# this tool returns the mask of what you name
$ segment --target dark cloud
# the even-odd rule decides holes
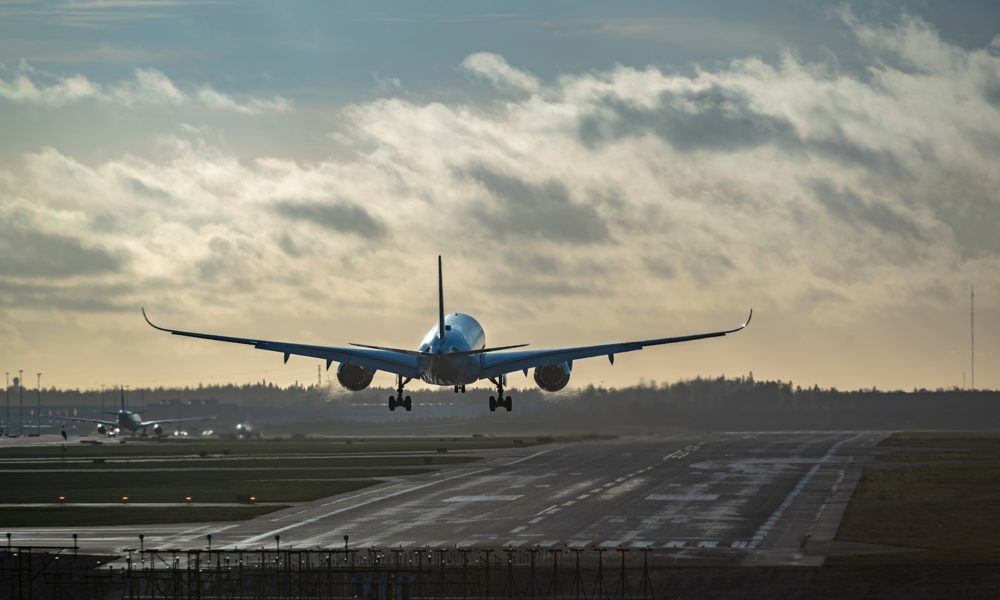
[[[170,193],[158,187],[154,187],[149,185],[137,178],[129,176],[123,176],[122,181],[125,188],[134,193],[150,198],[158,200],[169,200],[171,197]]]
[[[597,113],[580,119],[578,134],[584,144],[591,147],[607,141],[649,133],[656,135],[669,143],[679,151],[688,152],[703,149],[733,151],[758,146],[775,141],[795,139],[796,135],[794,127],[788,120],[755,111],[750,105],[750,98],[744,93],[718,86],[703,90],[682,92],[663,92],[659,98],[659,104],[652,108],[640,107],[609,96],[601,105]]]
[[[298,258],[304,255],[304,250],[286,230],[279,235],[277,242],[280,249],[287,255],[294,258]]]
[[[809,153],[823,156],[846,166],[857,166],[892,177],[901,177],[907,174],[906,170],[898,159],[891,151],[874,149],[850,141],[847,135],[841,131],[838,126],[833,126],[834,133],[826,138],[794,141],[785,147],[790,150],[801,150]],[[923,155],[926,160],[934,159],[932,153],[928,152]]]
[[[315,201],[297,202],[288,201],[277,203],[274,207],[275,212],[284,217],[293,220],[306,221],[325,228],[342,233],[351,233],[370,238],[380,238],[386,235],[387,231],[385,225],[376,219],[361,207],[344,201],[322,202]]]
[[[761,113],[753,108],[750,96],[739,90],[715,86],[707,89],[678,92],[661,92],[658,104],[651,108],[639,106],[611,96],[606,97],[592,113],[580,119],[577,134],[582,143],[591,148],[623,138],[654,134],[682,153],[703,150],[731,152],[772,144],[792,154],[803,153],[819,155],[849,166],[857,166],[895,176],[906,173],[896,155],[889,151],[871,148],[852,142],[836,123],[838,114],[817,115],[818,119],[828,122],[831,133],[821,138],[803,138],[791,121],[783,117]]]
[[[210,240],[208,244],[210,254],[195,264],[199,280],[204,283],[212,285],[218,289],[226,289],[242,293],[250,292],[256,289],[263,274],[256,269],[253,264],[253,254],[257,249],[250,247],[239,247],[226,239],[215,237]]]
[[[895,210],[887,205],[875,202],[868,202],[848,187],[837,187],[828,180],[816,180],[808,184],[814,196],[830,215],[856,228],[871,227],[881,232],[919,241],[924,240],[919,227],[910,217]]]
[[[93,275],[117,271],[122,265],[123,259],[101,248],[89,247],[76,238],[42,232],[0,220],[0,276],[6,276],[30,278],[56,278]]]
[[[610,236],[606,225],[592,206],[572,202],[566,185],[554,179],[538,184],[529,183],[517,177],[499,173],[479,164],[460,173],[481,183],[497,199],[496,203],[475,205],[469,213],[493,234],[502,238],[517,237],[550,240],[575,244],[590,244],[608,240]]]
[[[36,309],[49,309],[78,312],[111,312],[130,311],[135,309],[135,303],[130,301],[122,301],[122,297],[128,297],[135,291],[132,287],[125,285],[111,285],[83,283],[69,286],[33,283],[19,283],[0,278],[0,306],[13,307],[22,307],[30,306]]]
[[[650,256],[643,256],[641,260],[644,267],[649,273],[659,278],[670,280],[675,279],[677,273],[676,268],[672,261],[659,256],[652,257]]]

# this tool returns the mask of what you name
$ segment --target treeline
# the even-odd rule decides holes
[[[588,387],[551,394],[534,387],[508,389],[516,411],[503,417],[488,412],[487,401],[491,387],[469,388],[467,394],[455,394],[451,388],[406,390],[414,399],[414,412],[388,414],[387,399],[395,390],[377,387],[352,393],[335,386],[299,384],[283,387],[269,383],[217,385],[180,388],[140,388],[126,391],[129,409],[166,411],[163,405],[196,412],[204,405],[242,407],[262,420],[297,420],[305,426],[320,425],[322,430],[336,429],[336,423],[378,420],[412,424],[430,421],[456,424],[485,423],[487,427],[547,429],[553,431],[613,431],[827,429],[1000,428],[1000,391],[935,390],[885,391],[874,389],[841,391],[834,388],[804,387],[781,381],[757,381],[751,376],[732,378],[699,378],[663,384],[649,383],[623,388]],[[41,390],[42,407],[101,406],[102,390],[61,390],[49,388]],[[105,409],[118,408],[119,390],[103,390]],[[35,390],[24,390],[25,407],[36,404]],[[17,390],[11,387],[12,404],[17,403]]]

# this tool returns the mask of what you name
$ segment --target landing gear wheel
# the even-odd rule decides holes
[[[495,411],[498,407],[504,407],[509,413],[512,409],[512,402],[510,396],[504,396],[504,392],[505,376],[501,375],[496,378],[489,378],[489,380],[497,386],[497,396],[490,396],[489,401],[490,401],[489,405],[491,412]]]
[[[405,384],[409,382],[411,378],[403,380],[403,376],[397,375],[397,395],[389,397],[389,407],[390,411],[394,411],[397,406],[404,407],[406,411],[411,411],[412,402],[410,396],[403,397],[403,391]]]

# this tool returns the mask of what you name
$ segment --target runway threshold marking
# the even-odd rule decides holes
[[[402,495],[449,481],[483,473],[493,469],[488,467],[465,473],[462,473],[445,478],[439,479],[384,495],[378,496],[316,516],[242,540],[239,544],[246,546],[265,539],[272,539],[274,535],[318,521],[340,513],[355,509],[370,504]]]

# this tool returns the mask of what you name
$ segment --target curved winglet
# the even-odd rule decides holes
[[[751,307],[749,315],[747,319],[740,327],[740,329],[744,328],[748,325],[752,318],[753,310]]]
[[[144,307],[141,307],[141,311],[144,318],[149,325],[155,329],[172,333],[172,330],[167,329],[156,325],[151,322],[145,312]]]

